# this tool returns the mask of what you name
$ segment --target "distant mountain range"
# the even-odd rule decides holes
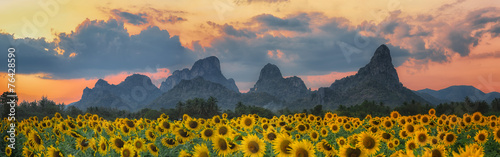
[[[135,111],[145,108],[159,109],[164,108],[174,108],[179,101],[184,101],[198,97],[203,98],[213,97],[217,98],[219,106],[223,109],[233,109],[236,103],[241,102],[247,105],[259,106],[274,110],[286,108],[291,109],[302,109],[311,108],[319,104],[323,105],[325,109],[335,109],[340,105],[349,106],[361,103],[365,100],[381,102],[390,107],[395,107],[413,100],[423,103],[436,104],[452,101],[463,101],[464,97],[468,96],[473,100],[483,100],[490,101],[496,97],[500,97],[500,93],[494,92],[486,94],[470,86],[455,86],[437,91],[427,89],[416,91],[412,91],[403,86],[393,65],[390,51],[387,46],[381,45],[376,50],[369,63],[365,66],[359,69],[357,74],[343,78],[332,83],[330,87],[323,87],[315,91],[309,91],[302,79],[296,76],[284,78],[278,66],[268,63],[261,69],[259,78],[248,93],[240,93],[233,79],[228,79],[222,74],[219,59],[213,56],[196,61],[190,69],[177,70],[162,83],[159,89],[153,85],[147,76],[135,74],[128,77],[118,85],[110,85],[105,80],[99,79],[93,89],[85,88],[82,97],[79,101],[71,104],[81,109],[85,109],[92,106],[109,107]]]
[[[465,97],[469,97],[471,101],[485,101],[489,103],[494,99],[496,98],[500,98],[500,93],[496,92],[485,93],[478,89],[472,86],[461,85],[459,86],[451,86],[444,89],[438,90],[426,89],[415,91],[418,95],[422,96],[422,97],[430,102],[434,102],[434,104],[436,104],[448,102],[457,102],[464,101]],[[428,99],[429,96],[433,96],[429,98]]]

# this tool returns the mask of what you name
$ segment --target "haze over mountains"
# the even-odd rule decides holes
[[[275,110],[287,108],[292,109],[301,109],[310,108],[320,104],[327,109],[335,109],[341,105],[348,106],[359,104],[366,100],[385,103],[386,106],[394,107],[413,100],[418,102],[436,105],[440,103],[452,101],[463,101],[463,97],[473,95],[478,98],[473,100],[483,100],[490,101],[496,97],[500,97],[500,93],[495,92],[486,94],[472,87],[462,86],[453,87],[437,91],[428,89],[417,91],[413,91],[403,86],[393,65],[390,51],[387,46],[382,45],[376,49],[369,63],[365,66],[359,69],[357,74],[343,78],[332,83],[330,87],[323,87],[310,92],[300,77],[295,76],[284,78],[278,66],[268,63],[261,69],[259,78],[248,93],[240,93],[233,79],[228,79],[222,74],[219,59],[213,56],[196,61],[191,69],[177,70],[162,83],[159,89],[153,85],[147,76],[136,74],[130,76],[118,85],[110,85],[102,79],[98,80],[93,89],[86,88],[80,101],[73,103],[77,108],[84,109],[92,106],[109,107],[135,111],[144,108],[158,109],[163,108],[174,108],[179,101],[184,101],[195,98],[207,98],[211,96],[217,98],[219,107],[223,109],[233,109],[236,103],[241,102],[246,105],[253,105]]]

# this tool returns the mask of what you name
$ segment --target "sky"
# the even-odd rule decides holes
[[[210,56],[218,56],[223,74],[228,78],[233,78],[241,92],[246,92],[256,83],[261,68],[269,62],[279,67],[284,76],[300,76],[309,88],[327,87],[336,80],[351,75],[368,63],[376,48],[385,43],[390,49],[393,61],[403,85],[413,90],[428,89],[438,90],[454,85],[471,85],[487,93],[495,91],[500,92],[500,30],[500,1],[494,0],[477,1],[469,0],[379,0],[375,1],[363,0],[340,1],[334,0],[189,0],[114,1],[90,0],[85,1],[67,0],[2,0],[0,4],[0,51],[4,51],[0,59],[6,61],[8,48],[16,48],[16,90],[21,101],[32,101],[45,96],[54,101],[68,104],[79,100],[85,87],[93,88],[98,79],[102,78],[113,84],[118,84],[131,74],[138,73],[149,76],[157,86],[176,70],[190,68],[195,61]],[[0,90],[7,91],[7,63],[0,72]]]

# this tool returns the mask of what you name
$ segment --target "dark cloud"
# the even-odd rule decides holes
[[[243,82],[255,81],[261,68],[267,63],[273,63],[279,66],[282,72],[285,76],[296,75],[307,75],[326,74],[335,71],[343,72],[354,71],[367,64],[378,46],[388,43],[386,39],[379,37],[366,37],[359,34],[359,30],[346,26],[350,22],[343,18],[329,18],[327,22],[319,26],[320,30],[316,32],[304,32],[305,34],[294,37],[273,36],[268,34],[262,34],[249,38],[241,38],[234,36],[222,36],[217,38],[211,43],[212,47],[205,47],[205,53],[221,57],[221,62],[233,66],[228,67],[227,71],[246,71],[243,73],[240,72],[227,75]],[[393,58],[393,63],[397,66],[401,65],[410,55],[408,51],[396,46],[388,44]],[[256,30],[256,35],[261,30]]]
[[[145,24],[148,22],[146,17],[148,16],[144,13],[141,13],[135,14],[124,11],[121,11],[117,9],[113,9],[115,10],[111,10],[111,12],[115,17],[119,19],[123,19],[126,22],[135,25],[140,25]]]
[[[167,16],[169,17],[159,18],[158,17],[158,21],[162,23],[167,23],[174,24],[180,22],[186,21],[188,20],[179,16],[171,15]]]
[[[169,32],[156,27],[150,27],[144,30],[139,34],[130,36],[125,29],[123,23],[114,19],[110,19],[106,21],[89,20],[87,19],[77,27],[75,31],[67,34],[63,33],[58,34],[58,39],[54,42],[47,42],[42,39],[16,39],[28,41],[27,44],[20,44],[15,47],[19,53],[18,59],[20,64],[18,71],[20,73],[47,73],[51,74],[56,78],[88,78],[103,77],[110,74],[118,73],[122,71],[136,71],[140,72],[146,69],[166,68],[175,69],[183,67],[188,63],[194,60],[193,54],[190,50],[183,47],[179,41],[179,36],[170,36]],[[2,34],[0,39],[2,44],[1,47],[7,49],[10,45],[6,44],[12,36],[8,34]],[[62,55],[57,54],[56,49],[57,46],[66,52]]]
[[[471,36],[470,37],[470,32],[464,31],[451,31],[448,35],[448,39],[450,43],[449,45],[448,45],[450,49],[456,52],[462,56],[468,56],[470,52],[470,48],[468,47],[472,46],[475,47],[478,43],[478,39]]]
[[[295,15],[294,15],[284,18],[280,18],[270,14],[264,14],[253,17],[253,21],[258,23],[263,27],[266,29],[275,30],[285,30],[301,32],[309,32],[310,30],[309,25],[310,17],[305,13],[300,13]]]
[[[234,28],[234,26],[228,24],[220,25],[210,21],[208,21],[207,24],[218,30],[222,33],[226,35],[237,37],[241,37],[252,38],[256,37],[256,33],[253,32],[247,29],[240,29],[238,30]]]

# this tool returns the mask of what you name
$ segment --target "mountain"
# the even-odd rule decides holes
[[[282,100],[287,101],[295,100],[309,95],[309,91],[304,83],[301,78],[295,76],[287,78],[283,78],[283,77],[279,69],[276,65],[268,63],[261,69],[259,78],[254,87],[250,89],[249,93],[256,92],[264,92],[274,96]]]
[[[208,99],[211,96],[217,98],[218,102],[218,106],[222,109],[234,109],[236,103],[240,101],[247,105],[263,106],[268,105],[274,106],[273,105],[274,102],[281,102],[273,96],[266,93],[241,93],[233,91],[222,85],[211,81],[205,80],[203,77],[199,76],[189,80],[182,80],[175,86],[170,90],[164,93],[159,97],[153,101],[146,107],[156,109],[164,108],[166,109],[170,108],[174,108],[179,101],[185,101],[189,99],[200,98]]]
[[[201,77],[208,81],[220,84],[233,91],[239,92],[238,88],[235,83],[234,79],[226,79],[221,71],[220,62],[218,58],[214,56],[213,56],[202,59],[195,62],[191,69],[187,69],[178,70],[174,71],[172,75],[168,77],[165,81],[161,83],[160,90],[166,92],[170,90],[179,83],[183,80],[190,80],[197,77]]]
[[[485,93],[478,89],[472,86],[462,85],[458,85],[460,86],[451,86],[444,89],[439,90],[425,89],[417,91],[416,92],[423,94],[427,94],[443,101],[441,102],[457,102],[464,101],[465,97],[469,97],[471,101],[483,101],[483,100],[489,103],[494,99],[496,98],[500,98],[500,93],[497,92]]]
[[[112,85],[103,79],[99,79],[96,83],[92,89],[87,87],[84,90],[81,99],[72,105],[81,109],[85,109],[89,107],[108,107],[121,109],[125,110],[134,111],[142,108],[156,98],[161,95],[161,91],[152,83],[150,78],[146,76],[138,74],[133,74],[117,85]]]
[[[414,92],[403,86],[399,79],[397,72],[392,63],[392,60],[389,48],[385,45],[381,45],[376,50],[373,56],[368,64],[358,70],[357,74],[343,78],[332,83],[330,87],[326,88],[321,88],[314,92],[311,99],[320,104],[325,104],[331,108],[335,108],[339,105],[349,106],[362,103],[365,100],[378,102],[382,102],[386,105],[393,107],[398,106],[406,102],[413,100],[424,103],[429,103],[421,97],[414,93]]]

